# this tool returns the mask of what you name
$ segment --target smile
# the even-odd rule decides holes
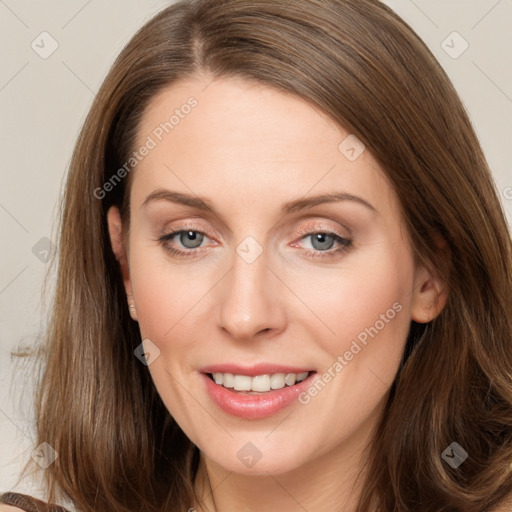
[[[279,365],[262,364],[248,367],[229,364],[206,367],[200,370],[200,375],[205,387],[205,392],[215,406],[228,415],[250,420],[263,419],[274,415],[293,404],[298,404],[298,396],[312,385],[317,375],[315,370],[308,371],[303,368],[284,367]]]
[[[238,392],[257,393],[263,393],[284,388],[286,386],[292,386],[306,379],[310,372],[305,371],[298,374],[294,373],[279,373],[258,375],[251,377],[251,376],[217,372],[212,374],[209,374],[216,384]]]

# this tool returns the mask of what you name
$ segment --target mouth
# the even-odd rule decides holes
[[[263,368],[254,367],[245,369],[226,366],[220,367],[204,368],[200,373],[204,383],[206,393],[218,408],[229,415],[249,420],[266,418],[276,414],[285,408],[297,404],[299,395],[304,392],[314,383],[317,372],[313,370],[306,370],[299,368],[272,367],[266,364]],[[233,371],[238,368],[239,372]]]
[[[293,386],[307,379],[314,371],[306,371],[299,373],[282,373],[264,374],[252,376],[237,374],[216,372],[205,374],[216,384],[237,393],[244,394],[260,395],[260,394]]]

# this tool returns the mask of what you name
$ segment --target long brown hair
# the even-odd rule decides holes
[[[425,325],[412,323],[401,365],[368,456],[368,473],[358,511],[404,512],[413,510],[481,512],[512,492],[512,369],[511,239],[485,158],[461,101],[442,68],[412,29],[386,6],[375,0],[183,0],[163,10],[140,29],[119,55],[99,91],[79,136],[70,166],[61,217],[56,294],[44,351],[44,371],[37,399],[38,443],[48,442],[60,455],[46,471],[50,500],[62,491],[82,511],[187,511],[193,502],[193,482],[198,463],[198,451],[176,424],[160,400],[148,372],[132,353],[141,342],[138,326],[130,317],[119,268],[110,246],[106,222],[107,208],[117,204],[127,222],[129,179],[120,180],[99,200],[98,192],[130,158],[142,113],[156,93],[178,81],[204,72],[214,78],[236,76],[289,92],[316,106],[366,145],[384,170],[396,190],[416,258],[442,276],[450,291],[447,305],[436,319]],[[442,459],[442,452],[455,441],[468,452],[468,459],[455,470]]]

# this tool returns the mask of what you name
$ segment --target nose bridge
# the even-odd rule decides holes
[[[242,242],[233,257],[233,266],[228,278],[224,284],[219,302],[220,314],[220,326],[229,332],[235,338],[246,339],[251,338],[261,331],[265,330],[282,329],[284,317],[275,293],[275,283],[271,282],[272,275],[267,266],[268,262],[266,254],[262,251],[256,256],[255,247],[251,247],[251,240],[246,243]]]

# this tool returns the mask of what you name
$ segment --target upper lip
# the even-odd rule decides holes
[[[253,377],[259,375],[282,373],[288,374],[290,373],[301,374],[299,373],[314,371],[312,368],[285,365],[270,363],[260,363],[248,365],[241,365],[230,363],[223,364],[215,364],[206,366],[199,369],[200,372],[205,373],[230,373],[236,375],[243,375]]]

